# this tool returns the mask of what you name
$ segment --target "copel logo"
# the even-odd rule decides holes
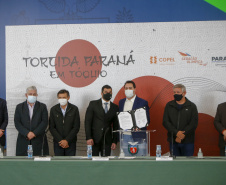
[[[159,63],[161,65],[174,65],[175,63],[175,59],[172,57],[167,58],[163,57],[158,58],[157,56],[151,56],[150,59],[150,64],[155,64]]]

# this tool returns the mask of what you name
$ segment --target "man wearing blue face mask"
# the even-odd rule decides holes
[[[27,100],[24,102],[17,105],[16,108],[15,112],[14,119],[15,126],[18,131],[18,135],[16,149],[16,155],[19,156],[26,156],[27,154],[28,145],[32,145],[33,149],[33,154],[34,156],[41,155],[42,148],[43,146],[43,152],[44,156],[49,154],[47,139],[45,135],[45,131],[48,125],[48,114],[47,110],[46,105],[38,101],[37,100],[37,95],[38,97],[36,86],[32,86],[27,88],[25,96],[26,96]],[[42,144],[43,142],[43,138],[44,140],[44,144]]]
[[[196,105],[190,101],[185,97],[186,93],[186,89],[184,85],[180,84],[176,84],[178,85],[174,85],[173,89],[174,95],[174,100],[171,101],[167,103],[165,109],[163,119],[163,125],[168,131],[168,141],[170,144],[170,151],[172,151],[172,146],[173,148],[173,155],[178,156],[193,156],[194,150],[195,131],[197,127],[198,123],[198,113]]]
[[[80,119],[78,107],[68,102],[69,98],[70,100],[70,95],[68,90],[62,89],[57,94],[57,96],[59,104],[56,105],[51,108],[50,113],[49,124],[50,132],[51,132],[54,139],[54,152],[56,156],[75,156],[76,152],[76,147],[77,135],[79,131],[80,127]]]

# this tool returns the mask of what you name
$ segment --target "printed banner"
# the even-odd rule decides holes
[[[161,144],[163,153],[169,151],[165,129],[162,125],[162,119],[164,108],[167,102],[173,99],[172,84],[183,83],[187,88],[187,98],[197,105],[199,113],[199,125],[197,129],[195,147],[203,150],[205,155],[218,155],[218,134],[213,125],[213,121],[218,103],[226,101],[226,82],[224,78],[226,70],[226,21],[209,21],[207,22],[179,22],[157,23],[134,23],[112,24],[87,24],[53,25],[11,26],[6,26],[6,90],[10,121],[7,131],[7,156],[15,155],[17,132],[14,126],[14,114],[16,105],[26,100],[25,95],[27,86],[35,85],[38,90],[38,100],[46,104],[49,110],[53,105],[57,104],[57,92],[64,88],[70,91],[70,102],[78,106],[81,118],[81,127],[78,138],[77,155],[86,155],[86,145],[84,129],[84,118],[86,109],[90,101],[101,98],[101,87],[108,83],[113,89],[113,101],[117,104],[120,99],[125,97],[123,87],[126,80],[135,80],[137,87],[137,95],[149,102],[151,122],[148,128],[158,130],[151,134],[151,155],[155,155],[155,145]],[[49,143],[52,138],[49,134]]]

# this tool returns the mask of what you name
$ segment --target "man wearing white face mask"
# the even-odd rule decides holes
[[[45,135],[45,131],[48,125],[48,114],[47,110],[46,105],[38,101],[37,100],[37,95],[38,97],[36,86],[32,86],[27,88],[25,96],[26,96],[27,100],[24,102],[17,105],[14,118],[15,126],[18,131],[18,135],[16,149],[16,155],[19,156],[26,156],[27,154],[28,145],[32,145],[33,149],[33,154],[34,156],[41,155],[41,154],[43,139],[44,138],[43,152],[44,156],[49,154],[47,139]]]
[[[149,111],[148,103],[147,101],[143,99],[138,97],[136,94],[136,84],[132,81],[126,81],[124,86],[126,98],[120,100],[119,103],[119,110],[120,112],[125,111],[133,110],[138,109],[144,107],[146,107],[146,110],[148,123],[150,122],[150,118]]]
[[[126,81],[124,85],[125,92],[126,98],[120,100],[119,103],[119,110],[120,112],[124,111],[128,111],[137,109],[145,107],[146,108],[146,112],[148,123],[150,123],[150,119],[148,102],[147,101],[143,99],[138,97],[136,94],[136,84],[132,81]],[[136,140],[139,144],[141,139],[146,137],[145,134],[146,133],[133,133],[131,137],[131,133],[128,132],[127,135],[129,136],[127,137],[128,141],[133,139],[136,143]],[[141,150],[137,156],[141,155],[140,156],[146,155],[146,151],[143,150],[142,152]],[[126,155],[130,155],[128,152],[128,150],[124,151],[124,152]],[[142,128],[140,129],[142,130],[146,130],[146,127]],[[131,155],[133,155],[132,153]]]
[[[59,104],[56,105],[51,108],[50,113],[49,124],[50,132],[52,133],[54,140],[54,152],[56,156],[75,156],[76,152],[76,147],[77,135],[79,131],[80,127],[80,119],[78,107],[68,102],[70,98],[70,94],[67,90],[63,89],[58,92],[57,96]]]

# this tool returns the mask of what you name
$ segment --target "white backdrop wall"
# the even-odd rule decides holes
[[[101,87],[106,84],[112,85],[113,91],[113,100],[126,81],[143,76],[153,76],[160,77],[167,80],[172,83],[184,83],[187,87],[187,97],[197,104],[199,112],[215,116],[216,108],[218,104],[226,100],[226,83],[225,79],[226,65],[226,21],[208,21],[206,22],[190,22],[144,23],[101,24],[51,25],[19,26],[6,26],[6,98],[8,103],[9,119],[9,124],[7,130],[7,156],[15,156],[15,151],[17,132],[14,125],[14,114],[16,105],[21,102],[25,101],[25,91],[28,86],[35,85],[38,89],[38,100],[46,104],[49,110],[57,101],[56,95],[59,90],[63,88],[69,90],[71,97],[70,102],[78,106],[80,112],[81,122],[81,126],[78,139],[77,155],[85,155],[86,146],[84,130],[84,117],[89,101],[100,98]],[[70,69],[76,72],[79,71],[86,72],[87,77],[70,76],[71,72],[65,71],[66,84],[63,79],[51,77],[51,71],[55,71],[55,67],[49,63],[49,57],[55,57],[62,47],[70,41],[76,45],[71,48],[66,48],[65,57],[70,53],[84,57],[86,53],[80,53],[75,49],[80,50],[79,44],[89,42],[87,46],[93,49],[93,44],[99,52],[101,56],[106,56],[106,61],[102,64],[85,65],[81,58],[77,57],[79,64],[71,65]],[[88,81],[91,77],[91,71],[98,69],[102,70],[102,74],[94,81],[87,85]],[[129,63],[127,65],[110,62],[112,56],[115,61],[118,57],[122,63],[124,56]],[[47,58],[47,62],[42,65],[40,58]],[[87,55],[90,56],[91,49],[86,48]],[[49,140],[51,144],[51,135],[48,134]],[[67,68],[60,67],[62,71]],[[73,84],[73,80],[79,85]],[[51,63],[54,64],[54,58]],[[29,59],[33,59],[32,63]]]

